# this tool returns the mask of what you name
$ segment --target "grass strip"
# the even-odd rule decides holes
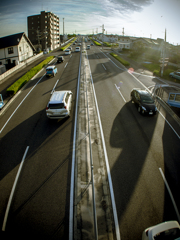
[[[114,57],[114,58],[120,62],[125,66],[130,66],[130,63],[127,61],[123,59],[116,54],[114,53],[110,53],[110,55]]]
[[[34,76],[45,66],[55,57],[53,56],[51,56],[47,58],[42,62],[28,71],[27,73],[20,78],[7,89],[6,91],[9,96],[15,95],[17,92],[19,90]]]
[[[74,39],[70,41],[70,42],[60,49],[60,51],[63,51],[73,43],[77,38],[74,38]]]

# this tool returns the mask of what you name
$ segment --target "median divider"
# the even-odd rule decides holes
[[[121,63],[125,66],[130,66],[130,63],[127,61],[121,58],[121,57],[114,53],[110,53],[111,57],[112,56]]]
[[[12,96],[16,94],[18,90],[19,90],[33,77],[45,66],[55,57],[53,56],[51,56],[49,57],[42,62],[36,66],[34,67],[30,70],[24,75],[20,78],[14,83],[6,90],[8,96]]]

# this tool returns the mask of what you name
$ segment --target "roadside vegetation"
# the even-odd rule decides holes
[[[75,38],[72,40],[67,44],[61,48],[60,47],[60,51],[63,51],[73,43],[77,38]]]
[[[150,48],[145,48],[144,44],[141,42],[137,42],[133,45],[133,49],[131,50],[129,50],[129,54],[128,57],[136,61],[141,63],[141,65],[150,71],[154,73],[152,74],[159,77],[161,77],[161,68],[159,60],[161,59],[161,55],[160,51],[154,50]],[[179,82],[180,84],[180,81],[176,79],[170,77],[169,74],[177,70],[177,67],[171,66],[167,64],[168,65],[164,67],[163,76],[163,78],[170,81]],[[169,58],[169,62],[176,63],[180,62],[180,55],[176,54],[175,54],[170,57]]]
[[[102,45],[100,43],[96,41],[91,38],[90,38],[94,43],[95,45],[100,46]]]
[[[10,96],[15,95],[18,91],[19,90],[34,76],[44,67],[55,57],[53,56],[51,56],[47,58],[42,62],[36,66],[34,67],[30,70],[24,75],[13,84],[6,90],[8,95]]]
[[[120,62],[125,66],[130,66],[130,63],[127,61],[121,58],[121,57],[114,53],[110,53],[110,55],[114,57],[114,58]]]

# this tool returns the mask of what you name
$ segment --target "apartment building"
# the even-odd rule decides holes
[[[35,46],[36,50],[43,50],[49,48],[49,50],[53,50],[59,47],[60,45],[59,23],[59,17],[53,13],[51,12],[41,11],[41,13],[37,15],[29,16],[27,18],[28,36],[34,46]]]

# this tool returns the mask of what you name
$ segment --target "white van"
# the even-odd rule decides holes
[[[64,118],[70,116],[70,112],[72,103],[72,92],[68,90],[64,90],[66,91],[54,91],[47,105],[46,110],[46,114],[48,118],[53,119],[57,119]]]
[[[80,51],[80,47],[76,47],[75,52],[79,52]]]
[[[67,55],[71,54],[71,50],[70,49],[66,49],[65,51],[65,55]]]

